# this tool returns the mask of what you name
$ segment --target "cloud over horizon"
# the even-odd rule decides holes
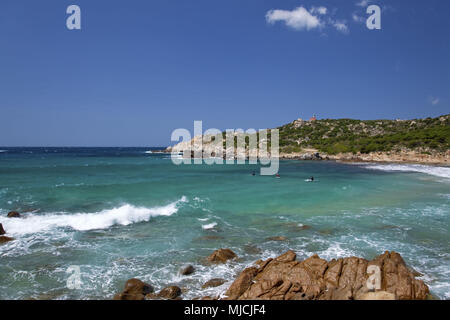
[[[322,24],[319,18],[310,13],[308,10],[303,7],[298,7],[291,11],[287,10],[283,10],[277,9],[268,11],[266,15],[266,21],[271,24],[280,21],[284,22],[286,26],[290,27],[296,30],[309,30],[321,27]]]
[[[302,31],[304,30],[309,31],[315,29],[321,29],[327,26],[333,26],[337,31],[348,34],[349,30],[345,20],[338,21],[330,18],[326,19],[321,19],[328,14],[328,10],[325,6],[313,7],[309,10],[301,6],[291,10],[285,10],[279,9],[269,10],[266,14],[266,21],[270,24],[274,24],[277,22],[283,22],[288,27],[298,31]]]

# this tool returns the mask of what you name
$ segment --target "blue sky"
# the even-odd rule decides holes
[[[204,128],[270,128],[317,114],[319,118],[410,118],[436,116],[450,112],[450,17],[450,2],[443,0],[414,1],[408,0],[369,1],[382,7],[382,30],[368,30],[365,25],[367,3],[356,0],[295,1],[291,0],[131,0],[127,1],[83,0],[1,0],[0,9],[0,146],[158,146],[170,144],[170,133],[177,128],[193,129],[193,120],[203,120]],[[66,8],[73,3],[79,5],[82,12],[82,29],[69,31],[66,27]]]

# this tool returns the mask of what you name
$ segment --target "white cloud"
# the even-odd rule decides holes
[[[328,11],[326,7],[321,6],[319,7],[312,7],[310,11],[312,15],[313,14],[318,14],[323,15],[327,14],[327,10]]]
[[[431,104],[434,105],[435,105],[439,104],[440,100],[438,97],[430,97],[430,99],[429,99]]]
[[[365,18],[355,13],[353,13],[352,16],[353,21],[360,23],[364,22],[365,20]]]
[[[284,22],[285,25],[296,30],[310,30],[318,28],[333,27],[338,31],[347,34],[349,31],[346,20],[337,20],[333,18],[334,14],[332,11],[329,15],[327,7],[320,6],[318,7],[312,7],[309,11],[303,7],[298,7],[292,10],[283,10],[279,9],[267,11],[266,18],[267,23],[273,24],[277,22]]]
[[[348,26],[347,26],[345,21],[336,21],[333,25],[337,30],[344,33],[348,33],[349,31],[349,30]]]
[[[292,28],[296,30],[309,30],[321,27],[322,23],[318,16],[311,14],[308,10],[303,7],[299,7],[291,11],[287,10],[271,10],[267,12],[266,17],[266,21],[272,24],[278,21],[284,22],[287,26]]]

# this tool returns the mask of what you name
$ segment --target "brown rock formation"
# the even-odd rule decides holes
[[[148,294],[152,293],[154,291],[153,287],[149,284],[145,283],[138,279],[133,278],[133,279],[128,280],[125,285],[124,291],[114,296],[114,300],[144,300],[145,296]]]
[[[22,216],[18,213],[19,212],[14,211],[12,211],[8,213],[7,216],[9,218],[18,218]]]
[[[4,236],[0,236],[0,244],[3,244],[7,242],[12,241],[15,239],[10,237]]]
[[[303,261],[296,261],[296,254],[291,250],[276,258],[263,261],[259,260],[255,263],[257,266],[245,269],[236,279],[225,294],[231,300],[263,299],[268,300],[351,300],[358,299],[367,300],[374,299],[378,300],[397,299],[403,300],[420,299],[426,299],[429,294],[429,290],[422,280],[416,280],[414,275],[407,267],[400,255],[395,252],[386,252],[371,261],[355,257],[334,259],[329,262],[315,255]],[[373,269],[379,270],[379,276],[375,278],[379,281],[379,288],[374,281]]]
[[[203,284],[202,288],[205,289],[207,288],[220,286],[226,282],[226,280],[219,278],[215,278],[211,279]]]
[[[4,229],[2,224],[0,222],[0,235],[4,235],[6,233]]]
[[[159,298],[170,299],[174,299],[178,298],[181,294],[182,293],[180,288],[176,286],[170,286],[161,290],[157,295]]]
[[[189,275],[195,272],[195,268],[191,265],[189,265],[185,267],[180,270],[180,274],[183,275]]]
[[[233,259],[237,257],[237,256],[232,250],[228,249],[219,249],[215,251],[206,259],[210,262],[215,263],[224,263],[231,259]]]

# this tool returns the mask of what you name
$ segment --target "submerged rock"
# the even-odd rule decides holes
[[[287,238],[283,236],[273,236],[275,237],[269,237],[265,239],[268,241],[287,241]]]
[[[207,236],[202,236],[195,239],[193,240],[196,241],[202,241],[219,240],[223,240],[224,238],[224,237],[216,235],[205,235]]]
[[[237,257],[237,256],[232,250],[228,249],[219,249],[215,251],[206,259],[210,262],[215,263],[224,263],[231,259],[233,259]]]
[[[312,227],[308,225],[298,224],[296,229],[299,231],[306,230],[312,229],[310,228]]]
[[[0,236],[0,244],[5,244],[3,243],[9,242],[14,240],[15,239],[10,237],[4,236]]]
[[[213,278],[215,279],[211,279],[202,285],[202,289],[204,289],[212,287],[216,287],[220,286],[226,282],[226,280],[219,278]]]
[[[195,272],[195,268],[191,265],[189,265],[185,267],[180,270],[180,274],[183,275],[189,275]]]
[[[6,232],[4,229],[2,224],[0,222],[0,235],[4,235]]]
[[[244,251],[249,254],[261,254],[262,252],[262,250],[258,247],[256,245],[250,244],[248,244],[243,247]]]
[[[321,259],[317,254],[303,261],[296,261],[296,255],[293,251],[289,251],[274,259],[269,259],[265,261],[259,260],[254,267],[246,268],[236,279],[225,294],[229,300],[253,300],[257,299],[270,300],[365,300],[384,300],[393,299],[408,300],[415,299],[420,300],[427,299],[429,295],[429,289],[422,280],[417,280],[414,275],[407,267],[399,253],[387,251],[383,254],[370,261],[360,258],[354,257],[335,259],[329,261]],[[375,291],[367,280],[373,280],[374,275],[372,270],[379,270],[379,286]]]
[[[114,300],[144,300],[145,296],[153,292],[154,290],[152,286],[138,279],[134,278],[128,280],[125,285],[124,292],[114,295]]]
[[[19,213],[15,211],[12,211],[8,213],[7,216],[9,218],[17,218],[21,217],[20,213]]]

